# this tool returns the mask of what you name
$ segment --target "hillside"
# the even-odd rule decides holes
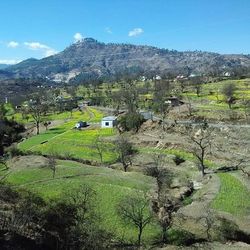
[[[179,52],[174,50],[160,49],[155,47],[126,44],[101,43],[91,38],[86,38],[80,42],[74,43],[63,51],[55,55],[39,60],[33,59],[29,59],[8,68],[7,71],[17,77],[22,77],[31,78],[36,77],[49,78],[58,82],[63,81],[68,81],[71,79],[77,81],[96,78],[110,78],[129,69],[129,73],[134,72],[146,75],[165,74],[189,74],[193,73],[200,74],[219,74],[228,71],[232,72],[241,69],[250,67],[250,55],[222,55],[217,53],[194,51]]]
[[[11,65],[5,64],[0,64],[0,70],[3,69],[7,68],[7,67]]]

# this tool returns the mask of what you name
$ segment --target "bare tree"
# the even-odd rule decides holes
[[[154,154],[152,157],[152,161],[153,159],[151,166],[149,166],[146,170],[146,174],[155,178],[156,178],[158,190],[157,188],[157,193],[159,196],[162,191],[163,185],[167,187],[169,187],[172,181],[172,173],[164,167],[165,161],[165,156],[161,154]]]
[[[139,96],[138,90],[137,90],[136,86],[136,82],[131,80],[124,83],[123,88],[120,92],[122,100],[126,107],[128,111],[128,113],[136,113],[138,108]]]
[[[98,135],[95,140],[93,144],[94,150],[95,148],[99,156],[101,164],[103,164],[103,155],[105,147],[104,143],[100,136],[101,135]]]
[[[177,207],[177,206],[169,196],[165,194],[158,197],[158,212],[157,214],[159,223],[161,227],[162,231],[162,241],[163,243],[167,243],[168,237],[167,239],[167,234],[168,230],[172,227],[173,223],[173,213],[176,211]]]
[[[164,167],[165,161],[165,156],[161,154],[156,154],[152,156],[153,160],[153,165],[147,169],[147,174],[148,174],[156,178],[157,184],[157,191],[155,197],[152,198],[152,209],[156,216],[161,227],[162,231],[162,242],[167,244],[167,231],[172,227],[173,221],[173,214],[176,209],[176,205],[173,201],[168,192],[172,181],[173,176],[171,172]]]
[[[54,149],[53,147],[50,151],[50,153],[48,157],[48,166],[52,171],[52,175],[53,179],[55,178],[56,170],[56,160],[57,154],[55,150]]]
[[[235,102],[235,98],[234,96],[236,89],[237,89],[235,84],[234,83],[231,83],[224,85],[221,91],[223,92],[221,93],[225,96],[226,102],[227,102],[230,109],[232,108],[232,104]]]
[[[39,93],[35,95],[29,102],[28,112],[30,113],[35,122],[37,131],[37,136],[40,132],[40,123],[41,123],[44,112],[46,112],[47,108],[47,106],[45,103],[45,102],[39,94]]]
[[[78,212],[78,220],[80,220],[83,222],[88,219],[88,217],[93,214],[91,214],[93,209],[94,209],[94,205],[96,197],[96,193],[94,189],[88,185],[86,184],[82,184],[84,185],[80,185],[80,187],[76,189],[73,189],[67,196],[67,202],[74,205],[77,208]]]
[[[203,80],[202,77],[198,76],[196,76],[191,78],[190,79],[190,83],[193,87],[195,90],[197,97],[199,97],[202,89]]]
[[[211,151],[213,136],[212,132],[213,132],[208,126],[207,122],[205,120],[200,126],[199,124],[198,130],[196,130],[190,127],[187,128],[185,134],[189,135],[189,138],[192,143],[192,151],[198,162],[198,167],[201,172],[203,177],[205,174],[205,167],[206,169],[205,163],[205,159],[207,155]]]
[[[167,96],[169,95],[170,89],[170,85],[169,81],[156,81],[155,84],[153,106],[154,111],[155,111],[161,115],[162,125],[163,130],[165,130],[165,122],[167,115],[168,114],[170,110],[170,106],[167,100]]]
[[[128,141],[125,137],[121,136],[119,136],[115,143],[116,147],[116,150],[119,156],[119,158],[118,159],[120,163],[122,163],[124,171],[127,172],[129,165],[132,165],[132,155],[134,151],[133,148],[132,143]]]
[[[144,228],[151,222],[152,218],[152,214],[149,207],[149,200],[147,199],[146,194],[136,194],[138,195],[129,196],[125,197],[119,204],[117,209],[118,213],[121,217],[121,218],[130,223],[136,227],[138,231],[138,240],[137,242],[140,247],[141,243],[141,239]]]
[[[213,212],[210,208],[204,207],[203,210],[205,211],[203,215],[197,219],[203,225],[205,229],[206,236],[208,241],[211,241],[212,237],[212,231],[214,228],[215,221],[215,217]]]

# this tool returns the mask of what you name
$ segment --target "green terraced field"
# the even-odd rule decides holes
[[[107,163],[109,162],[113,162],[117,159],[117,155],[114,149],[113,144],[104,139],[111,136],[116,134],[115,130],[111,129],[91,129],[79,130],[71,129],[67,130],[63,126],[53,129],[49,130],[44,133],[30,138],[20,143],[18,147],[23,151],[40,152],[43,154],[50,154],[50,152],[56,153],[62,156],[69,154],[74,157],[82,159],[100,161],[100,158],[97,150],[95,147],[95,139],[99,136],[104,140],[103,153],[103,161]]]
[[[38,194],[39,195],[49,202],[50,199],[62,197],[70,194],[70,191],[73,190],[83,184],[87,184],[93,187],[97,194],[98,205],[97,208],[102,217],[102,226],[106,229],[114,233],[117,238],[123,238],[127,241],[136,241],[137,234],[135,229],[129,225],[122,222],[116,212],[116,207],[120,200],[125,196],[133,193],[144,192],[151,190],[155,188],[155,180],[151,177],[139,173],[131,172],[124,172],[103,167],[98,167],[88,166],[78,163],[70,161],[57,161],[56,174],[54,180],[52,177],[52,171],[47,167],[38,168],[37,166],[21,169],[15,168],[7,178],[6,181],[12,185],[18,190],[27,189]],[[143,241],[149,241],[159,233],[159,227],[153,221],[145,230],[143,234]]]
[[[216,197],[212,204],[212,207],[218,210],[228,212],[236,216],[247,215],[249,215],[250,209],[250,194],[246,187],[237,179],[233,176],[227,173],[220,173],[222,174],[218,174],[220,178],[221,184],[220,191],[218,195]]]

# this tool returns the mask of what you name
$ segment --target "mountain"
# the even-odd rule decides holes
[[[149,74],[153,75],[158,74],[220,74],[227,71],[231,72],[236,70],[250,68],[250,55],[224,55],[216,53],[197,51],[191,51],[179,52],[174,50],[162,49],[150,46],[146,46],[126,44],[103,43],[99,42],[92,38],[87,38],[79,42],[73,44],[58,54],[39,60],[33,59],[29,59],[15,65],[9,67],[5,70],[16,77],[33,78],[46,78],[57,82],[64,81],[80,81],[88,79],[101,78],[111,78],[126,71],[140,73],[141,75]]]
[[[10,66],[11,65],[5,64],[0,64],[0,70],[4,69]]]

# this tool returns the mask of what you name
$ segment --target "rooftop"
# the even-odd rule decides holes
[[[116,120],[116,117],[114,116],[106,116],[108,117],[104,117],[103,116],[102,121],[112,121]]]

